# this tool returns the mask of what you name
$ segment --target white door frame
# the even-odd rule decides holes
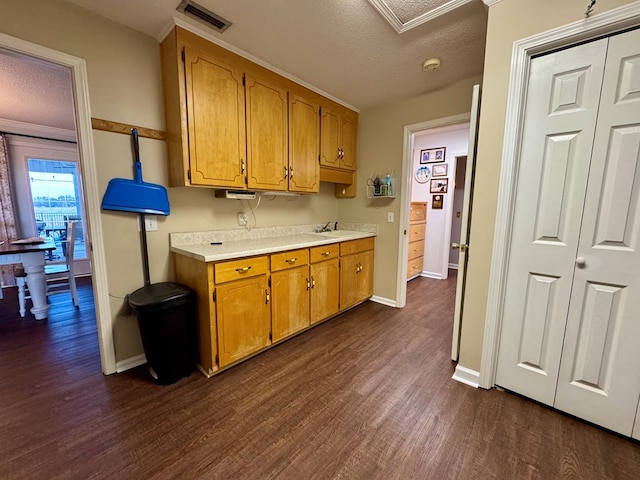
[[[495,384],[497,357],[504,301],[504,291],[512,230],[513,212],[519,161],[519,147],[522,130],[529,66],[532,57],[553,50],[614,33],[640,24],[640,0],[632,4],[626,5],[584,20],[580,20],[516,42],[513,46],[502,156],[498,200],[488,295],[479,383],[482,388],[492,388]]]
[[[99,191],[92,133],[88,83],[86,63],[83,59],[0,33],[0,47],[51,62],[69,68],[72,76],[79,153],[85,190],[86,216],[90,237],[91,256],[93,268],[92,278],[98,336],[102,370],[104,374],[116,373],[116,365],[111,312],[109,302],[105,259],[101,220]]]
[[[445,126],[469,122],[471,117],[471,112],[455,115],[404,126],[403,159],[401,177],[404,184],[400,196],[401,207],[400,212],[400,227],[398,231],[399,241],[398,257],[399,259],[397,275],[396,308],[403,308],[406,304],[407,274],[408,246],[407,235],[411,197],[413,156],[414,138],[414,134],[426,130]],[[450,223],[449,225],[449,236],[450,234]]]

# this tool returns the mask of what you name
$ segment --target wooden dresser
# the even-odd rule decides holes
[[[421,273],[423,269],[423,263],[425,236],[426,221],[427,213],[427,202],[412,202],[410,208],[410,217],[408,239],[408,257],[407,278],[410,279]]]

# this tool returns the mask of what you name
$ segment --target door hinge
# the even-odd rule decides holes
[[[187,176],[189,181],[191,181],[191,172],[189,168],[187,171]]]
[[[214,291],[212,293],[212,301],[215,302],[217,301],[217,296],[215,288]]]
[[[270,332],[269,335],[269,341],[272,342],[272,332]]]
[[[219,364],[219,356],[217,353],[215,356],[215,362],[218,366]]]

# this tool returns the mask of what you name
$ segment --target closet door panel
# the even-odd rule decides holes
[[[640,355],[638,347],[640,336],[640,247],[640,29],[611,37],[608,52],[586,195],[572,291],[555,404],[557,408],[625,435],[631,435],[640,396]]]
[[[582,212],[606,53],[607,41],[602,40],[532,59],[522,137],[516,198],[509,258],[496,382],[499,385],[549,405],[553,404],[565,328]]]

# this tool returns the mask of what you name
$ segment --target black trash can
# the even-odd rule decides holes
[[[195,367],[197,354],[195,293],[188,287],[170,282],[163,282],[142,287],[131,294],[128,303],[135,312],[150,373],[158,384],[171,384],[184,377],[189,376]]]

